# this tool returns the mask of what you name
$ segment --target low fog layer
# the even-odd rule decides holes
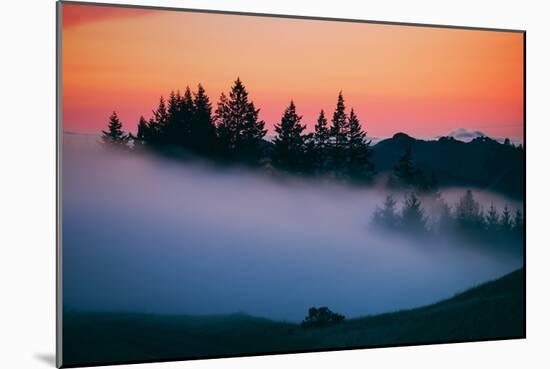
[[[493,255],[470,248],[455,247],[452,243],[420,244],[401,236],[385,236],[368,228],[373,212],[384,200],[386,191],[296,180],[277,180],[242,170],[210,167],[206,165],[177,162],[136,154],[116,155],[103,152],[93,145],[75,145],[70,136],[65,134],[62,171],[63,231],[63,280],[64,304],[67,309],[192,314],[218,314],[240,312],[281,320],[300,321],[311,306],[326,306],[349,317],[354,317],[429,304],[480,283],[506,274],[522,265],[521,257],[504,254]],[[475,192],[479,201],[488,206],[491,201],[500,209],[506,202],[512,207],[520,206],[495,194]],[[465,191],[456,188],[442,192],[453,201]]]

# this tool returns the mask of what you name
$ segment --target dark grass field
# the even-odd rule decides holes
[[[525,337],[524,294],[524,270],[520,269],[499,279],[473,288],[444,301],[420,308],[348,320],[339,324],[322,328],[301,328],[296,324],[281,322],[239,314],[214,316],[158,315],[142,314],[65,312],[63,320],[63,367],[104,364],[119,362],[135,362],[200,358],[316,350],[464,341],[515,338]]]

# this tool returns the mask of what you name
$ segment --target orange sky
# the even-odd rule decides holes
[[[457,128],[479,130],[493,137],[509,137],[523,142],[523,35],[519,33],[289,19],[80,5],[63,4],[62,61],[63,129],[72,131],[93,132],[103,129],[112,110],[117,110],[126,129],[134,131],[140,115],[149,117],[161,94],[202,83],[214,104],[222,91],[227,91],[237,76],[241,78],[270,130],[292,98],[307,127],[312,129],[320,109],[324,109],[331,117],[339,90],[343,90],[347,108],[354,107],[369,136],[386,137],[400,131],[419,137],[430,137],[446,134]]]

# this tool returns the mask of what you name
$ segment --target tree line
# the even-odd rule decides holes
[[[347,113],[342,91],[338,95],[336,106],[330,122],[322,109],[311,133],[306,133],[306,127],[292,99],[278,122],[274,125],[275,135],[271,145],[266,139],[265,122],[259,118],[259,109],[255,106],[241,80],[237,78],[227,95],[222,93],[214,110],[204,88],[200,83],[194,93],[187,87],[183,95],[173,90],[166,101],[161,95],[157,108],[153,110],[151,118],[140,117],[135,136],[124,131],[115,110],[110,117],[107,130],[103,131],[102,141],[112,147],[123,150],[151,148],[179,147],[192,154],[219,160],[256,165],[269,165],[285,171],[362,180],[371,180],[376,169],[370,158],[372,154],[371,144],[353,108]]]
[[[506,204],[500,214],[492,203],[486,212],[475,198],[471,190],[467,190],[452,209],[436,192],[435,199],[437,217],[430,219],[423,206],[421,198],[413,191],[405,193],[402,209],[398,210],[397,203],[393,195],[387,195],[382,206],[377,207],[372,218],[372,223],[376,226],[393,232],[397,231],[421,236],[443,234],[448,235],[453,234],[476,240],[490,242],[499,241],[516,242],[524,237],[524,221],[522,212],[517,208],[514,213]]]

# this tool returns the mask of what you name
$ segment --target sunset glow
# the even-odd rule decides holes
[[[353,107],[370,137],[388,137],[399,131],[425,138],[444,135],[457,128],[481,131],[490,136],[510,138],[522,142],[523,136],[523,33],[321,21],[202,13],[64,4],[62,18],[62,80],[63,130],[94,133],[104,128],[112,111],[116,110],[126,130],[135,131],[140,114],[149,118],[161,95],[167,96],[171,90],[184,90],[188,84],[193,91],[201,82],[215,107],[221,91],[228,91],[234,80],[241,77],[270,132],[292,98],[310,131],[321,109],[331,118],[339,90],[343,91],[348,109]]]

